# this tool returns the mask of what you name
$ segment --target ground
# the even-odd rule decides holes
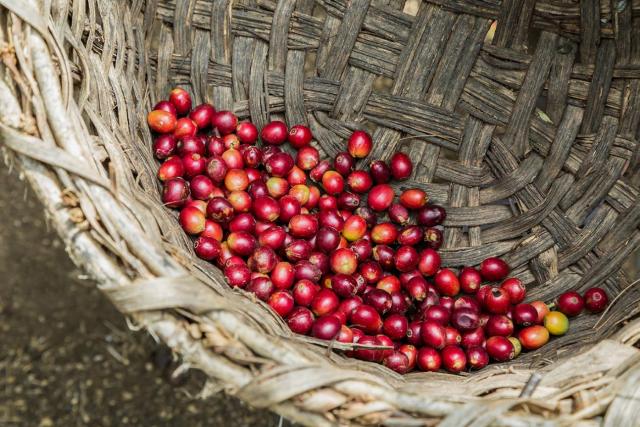
[[[95,283],[82,278],[82,273],[70,261],[59,238],[47,228],[42,207],[27,185],[0,163],[0,304],[0,426],[69,426],[80,425],[103,426],[211,426],[226,425],[277,426],[280,418],[268,412],[252,410],[236,399],[220,394],[203,401],[195,397],[202,387],[202,378],[196,371],[185,377],[170,379],[175,367],[165,349],[155,344],[146,333],[129,331],[123,318],[98,291]]]

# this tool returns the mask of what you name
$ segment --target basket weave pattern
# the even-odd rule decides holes
[[[91,274],[121,312],[182,355],[185,362],[206,372],[213,388],[219,387],[258,407],[267,407],[305,425],[329,425],[340,422],[415,425],[533,425],[544,421],[597,423],[601,414],[607,426],[633,425],[640,407],[640,354],[634,346],[640,339],[640,291],[620,270],[621,264],[640,243],[640,191],[636,184],[640,114],[640,0],[618,1],[428,0],[409,15],[402,0],[236,0],[58,1],[45,11],[34,1],[0,0],[0,144],[9,163],[17,165],[42,199],[51,221],[67,244],[71,257]],[[338,152],[353,129],[369,127],[376,145],[371,158],[386,158],[401,148],[417,162],[413,178],[397,187],[418,186],[448,210],[442,255],[445,266],[475,265],[488,256],[503,256],[528,287],[530,298],[550,301],[561,292],[603,285],[616,300],[604,317],[584,316],[572,321],[570,333],[510,363],[463,376],[417,373],[401,377],[382,367],[344,358],[308,338],[294,336],[265,305],[227,287],[219,271],[192,256],[191,243],[177,226],[174,213],[161,206],[145,112],[174,85],[188,87],[197,102],[210,101],[219,109],[229,109],[261,126],[274,118],[311,125],[320,150],[330,156]],[[493,41],[484,41],[493,20],[498,21]]]

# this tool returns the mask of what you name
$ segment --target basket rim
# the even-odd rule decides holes
[[[224,383],[225,390],[258,407],[267,407],[304,425],[331,425],[337,421],[369,420],[396,423],[426,422],[432,417],[445,419],[444,425],[457,425],[465,414],[484,412],[493,418],[510,412],[503,420],[506,425],[545,420],[541,414],[576,386],[572,375],[592,377],[593,381],[608,377],[610,382],[600,398],[614,399],[617,388],[626,389],[640,370],[640,356],[634,345],[640,338],[640,319],[636,319],[584,353],[560,356],[557,361],[544,367],[496,366],[468,377],[429,373],[412,374],[402,377],[381,366],[347,360],[333,353],[323,354],[315,344],[292,336],[281,320],[239,291],[228,290],[219,272],[206,271],[199,265],[191,266],[190,256],[180,247],[162,239],[160,233],[140,226],[148,217],[135,218],[136,207],[148,208],[149,195],[138,199],[126,187],[118,186],[89,153],[96,149],[92,134],[84,123],[82,111],[90,117],[93,125],[100,123],[99,114],[86,102],[84,89],[79,103],[70,96],[72,67],[63,50],[59,35],[41,22],[40,13],[27,7],[20,10],[12,1],[0,0],[0,4],[26,24],[22,34],[8,28],[13,37],[17,68],[7,70],[22,94],[17,97],[12,88],[0,80],[0,102],[8,107],[0,116],[0,147],[14,160],[44,205],[48,215],[74,261],[100,283],[100,288],[121,312],[184,357],[184,361],[203,370],[214,381]],[[201,325],[201,330],[214,341],[215,352],[191,335],[185,317]],[[532,394],[520,396],[520,389],[538,380],[534,373],[544,374]],[[102,137],[117,139],[123,137],[107,127],[96,131]],[[114,176],[121,179],[128,164],[116,164]],[[573,414],[555,414],[558,423],[575,419]],[[110,241],[109,227],[117,228],[121,241]],[[529,415],[508,411],[526,406],[535,414]],[[116,163],[117,151],[109,152],[116,144],[107,145],[106,154]],[[505,391],[484,399],[478,396],[501,388]],[[263,367],[257,373],[247,367],[251,362]],[[442,387],[447,387],[448,394],[442,397]],[[28,33],[26,26],[37,31]],[[28,111],[22,106],[32,104]]]

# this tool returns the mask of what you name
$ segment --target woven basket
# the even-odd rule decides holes
[[[99,282],[107,297],[130,319],[181,354],[185,363],[204,371],[216,386],[257,407],[269,408],[304,425],[384,423],[390,425],[541,425],[546,422],[610,426],[637,425],[640,408],[640,353],[634,346],[640,339],[640,290],[618,269],[640,242],[640,189],[632,182],[637,169],[640,113],[640,0],[618,1],[428,0],[411,12],[403,0],[104,0],[50,1],[0,0],[0,142],[9,163],[17,165],[44,203],[48,217],[66,243],[70,256]],[[402,147],[418,163],[411,183],[427,190],[432,200],[447,206],[446,240],[442,255],[446,266],[475,265],[488,256],[503,256],[527,284],[531,299],[551,300],[563,291],[601,285],[616,299],[603,317],[583,315],[572,322],[570,333],[510,363],[463,375],[413,373],[402,377],[380,366],[344,358],[337,343],[332,350],[293,334],[264,304],[228,287],[218,269],[193,257],[190,242],[177,225],[174,213],[161,206],[145,112],[175,84],[188,88],[197,102],[209,101],[262,125],[274,117],[311,125],[319,146],[328,156],[337,152],[352,129],[367,127],[374,133],[376,159]],[[498,20],[493,40],[484,40],[493,20]]]

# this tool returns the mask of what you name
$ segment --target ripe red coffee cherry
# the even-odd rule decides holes
[[[181,158],[182,164],[183,162],[184,175],[189,178],[193,178],[194,176],[199,175],[203,173],[206,167],[206,159],[199,154],[195,153],[190,153]]]
[[[388,183],[391,179],[391,170],[387,164],[384,161],[378,160],[371,163],[370,168],[370,172],[371,176],[376,184],[384,184]]]
[[[289,184],[293,186],[298,185],[305,185],[307,182],[306,174],[299,166],[294,166],[287,175],[287,180]]]
[[[507,338],[500,336],[494,336],[487,339],[486,344],[486,348],[487,352],[491,358],[498,362],[505,362],[514,358],[515,357],[514,348],[513,344]]]
[[[450,345],[443,348],[441,352],[442,362],[443,365],[446,370],[453,373],[458,373],[462,371],[466,368],[467,362],[466,355],[463,349],[457,346]]]
[[[393,202],[394,195],[394,191],[392,187],[386,184],[380,184],[375,186],[371,189],[369,193],[367,202],[369,207],[375,211],[383,211],[389,208]]]
[[[458,278],[452,270],[445,268],[437,272],[434,280],[436,287],[441,294],[447,296],[454,296],[458,294],[460,290],[460,284]]]
[[[419,209],[416,215],[416,219],[419,225],[429,227],[433,227],[442,224],[446,218],[446,212],[444,208],[438,205],[428,204]]]
[[[445,345],[446,338],[445,333],[444,327],[440,324],[436,322],[430,321],[424,321],[421,326],[420,331],[422,342],[426,345],[432,347],[436,349],[442,349]]]
[[[434,305],[429,307],[424,311],[423,316],[425,321],[433,321],[442,325],[443,326],[447,326],[451,317],[451,312],[445,308],[439,305]]]
[[[261,300],[267,302],[272,293],[276,290],[271,281],[268,277],[256,277],[250,281],[246,288],[246,290],[255,294],[257,298]]]
[[[406,317],[402,315],[398,314],[392,314],[387,316],[383,323],[383,333],[393,340],[400,340],[405,338],[407,333],[408,325],[408,321]]]
[[[336,311],[338,307],[340,302],[338,297],[331,289],[323,288],[317,293],[312,301],[311,305],[311,309],[316,316],[322,316],[330,314]]]
[[[280,210],[280,214],[279,219],[283,222],[288,222],[297,215],[301,213],[301,205],[299,201],[295,197],[291,196],[284,196],[279,199]]]
[[[223,272],[225,277],[227,281],[231,287],[235,287],[244,288],[249,282],[251,278],[251,273],[248,267],[243,263],[235,263],[225,267]]]
[[[411,300],[407,294],[401,291],[394,292],[391,292],[392,305],[388,313],[391,314],[399,314],[404,315],[408,311],[411,306]]]
[[[242,231],[247,232],[253,234],[256,228],[256,223],[255,219],[251,214],[245,213],[240,213],[233,218],[229,223],[228,227],[229,231],[234,232]]]
[[[261,246],[268,246],[273,249],[277,250],[283,247],[286,236],[286,232],[282,228],[278,226],[268,226],[270,227],[258,233],[258,241]]]
[[[556,303],[558,310],[569,317],[574,317],[581,313],[584,307],[584,300],[578,293],[573,291],[569,291],[562,294],[558,297]]]
[[[298,239],[290,241],[292,243],[286,244],[285,249],[285,254],[288,259],[293,262],[297,262],[303,260],[307,260],[310,256],[313,249],[313,245],[307,240]]]
[[[428,248],[422,251],[419,256],[419,260],[418,267],[419,271],[425,276],[433,276],[439,270],[441,263],[441,259],[439,254],[435,250]]]
[[[294,164],[293,158],[287,153],[282,152],[275,154],[265,161],[265,167],[268,173],[273,176],[280,177],[285,177],[289,172],[293,168]]]
[[[508,278],[504,280],[500,286],[503,289],[508,293],[510,300],[512,304],[517,304],[521,303],[524,299],[526,295],[526,289],[524,285],[520,279],[516,278]]]
[[[174,115],[175,116],[177,116],[177,112],[175,107],[171,102],[166,100],[162,100],[155,105],[152,110],[160,110],[165,111]]]
[[[412,209],[414,210],[422,208],[426,203],[428,199],[427,193],[422,190],[418,189],[407,189],[401,194],[399,199],[401,204],[408,209]]]
[[[341,174],[337,172],[332,170],[327,170],[322,176],[322,185],[326,192],[332,195],[336,195],[341,193],[344,189],[344,180]]]
[[[257,241],[254,236],[246,232],[233,232],[228,235],[227,239],[227,243],[234,254],[244,257],[247,257],[253,254],[257,246]]]
[[[519,304],[512,308],[512,318],[514,323],[519,326],[524,327],[533,325],[538,323],[538,313],[536,309],[532,305],[528,304]]]
[[[244,169],[244,161],[242,155],[238,149],[231,148],[224,151],[221,156],[223,159],[226,165],[229,169]]]
[[[359,348],[354,350],[353,354],[355,358],[362,360],[374,362],[380,362],[382,359],[382,352],[379,350],[367,348]],[[379,344],[376,338],[371,336],[362,336],[357,342],[363,345],[379,345]]]
[[[378,262],[371,260],[373,261],[367,261],[359,265],[359,271],[365,279],[369,284],[377,283],[381,279],[382,275],[382,268]]]
[[[407,209],[399,203],[394,203],[389,207],[388,212],[389,218],[394,222],[398,224],[402,225],[406,224],[409,220],[409,213]]]
[[[181,116],[187,114],[191,109],[192,105],[192,101],[190,96],[188,92],[181,88],[174,88],[169,95],[169,100],[175,108],[178,115]]]
[[[442,361],[440,354],[437,350],[429,347],[423,347],[418,350],[416,361],[417,366],[421,371],[434,372],[438,371],[441,367]]]
[[[408,357],[403,353],[399,351],[393,351],[390,355],[386,356],[383,360],[383,364],[388,368],[398,373],[402,374],[406,373],[410,370],[409,361]]]
[[[174,128],[173,134],[176,139],[181,139],[187,137],[192,137],[196,135],[197,131],[197,126],[194,121],[187,117],[184,117],[177,120],[175,130]]]
[[[466,353],[469,367],[474,370],[479,370],[487,366],[489,362],[489,356],[487,352],[484,348],[479,346],[475,346],[467,349]]]
[[[242,122],[237,125],[236,130],[236,134],[240,141],[244,144],[254,144],[258,137],[258,131],[256,127],[253,123],[249,122]]]
[[[448,326],[446,327],[445,328],[445,344],[448,345],[460,345],[462,341],[462,337],[459,331],[452,327]]]
[[[307,171],[311,170],[318,165],[320,160],[320,156],[318,150],[311,146],[307,146],[300,149],[299,150],[296,157],[296,165],[300,168]]]
[[[148,124],[151,130],[161,134],[174,132],[177,125],[177,121],[176,116],[168,112],[161,110],[153,110],[148,114],[147,119]]]
[[[255,198],[253,205],[253,213],[258,220],[272,222],[279,218],[280,211],[280,205],[274,198],[267,196]]]
[[[352,312],[358,307],[363,304],[362,299],[358,296],[353,296],[344,299],[341,301],[337,311],[343,313],[348,321],[350,320]]]
[[[504,314],[508,313],[510,308],[511,304],[508,293],[504,289],[498,288],[492,288],[486,295],[484,298],[484,305],[487,310],[491,313],[496,314]]]
[[[206,172],[210,179],[214,182],[219,183],[223,181],[225,177],[228,170],[227,164],[222,157],[217,155],[212,155],[208,160],[206,164]]]
[[[281,121],[272,121],[263,128],[261,132],[261,138],[266,144],[273,145],[280,145],[286,141],[288,137],[288,131],[287,127],[285,123]]]
[[[307,260],[303,260],[296,263],[294,267],[296,280],[309,280],[313,282],[317,282],[320,281],[322,275],[322,271],[314,264]]]
[[[274,311],[282,317],[286,317],[294,308],[294,302],[293,298],[289,292],[285,291],[275,291],[269,298],[268,303]]]
[[[278,262],[278,259],[274,251],[270,248],[265,246],[266,247],[260,247],[255,250],[249,259],[249,267],[253,270],[264,274],[269,273],[274,269]]]
[[[373,185],[373,181],[370,175],[365,171],[361,170],[357,170],[350,173],[347,179],[347,182],[352,191],[359,193],[364,193],[368,191],[371,187]]]
[[[205,225],[205,215],[202,211],[197,208],[187,206],[181,210],[179,217],[179,221],[181,226],[186,233],[195,235],[200,233],[204,231]]]
[[[480,327],[464,332],[461,337],[461,343],[462,347],[466,349],[471,348],[477,346],[483,346],[485,343],[485,336],[483,328]]]
[[[281,261],[276,263],[276,264],[272,270],[270,276],[272,282],[275,287],[281,290],[288,289],[293,285],[295,278],[295,274],[294,267],[289,263],[285,261]]]
[[[427,283],[425,279],[421,277],[417,277],[410,280],[405,287],[407,291],[411,298],[417,301],[421,301],[425,299],[427,295]]]
[[[212,118],[212,125],[219,131],[221,135],[225,135],[230,134],[236,129],[238,124],[238,120],[236,116],[232,112],[228,111],[217,111]]]
[[[501,259],[495,257],[491,257],[486,259],[481,263],[480,268],[480,272],[483,278],[488,281],[499,281],[504,279],[508,275],[510,271],[509,267],[507,263]]]
[[[392,157],[390,161],[390,167],[392,176],[396,180],[404,180],[408,178],[411,174],[413,170],[413,166],[411,160],[407,154],[400,152],[396,152]]]
[[[175,178],[165,182],[162,188],[162,203],[169,208],[179,208],[184,205],[189,197],[189,184],[183,178]]]
[[[381,289],[374,288],[363,294],[363,299],[366,304],[372,307],[378,311],[382,316],[390,310],[393,303],[391,297],[389,293]]]
[[[414,247],[408,246],[401,246],[396,252],[394,256],[394,263],[397,269],[402,272],[406,272],[415,269],[418,263],[419,259],[418,253]]]
[[[230,169],[225,177],[225,188],[229,191],[243,191],[247,188],[249,184],[249,180],[246,172],[242,169]]]
[[[334,162],[334,169],[344,177],[348,176],[354,168],[355,162],[354,158],[347,152],[341,152],[336,155]]]
[[[232,219],[233,215],[233,208],[231,204],[225,199],[221,197],[215,197],[208,201],[207,208],[207,216],[217,222],[222,223],[226,223]]]
[[[418,226],[412,225],[408,225],[403,228],[397,238],[398,243],[402,245],[414,246],[418,244],[422,241],[422,229]]]
[[[358,130],[353,132],[349,139],[347,143],[347,147],[350,154],[352,156],[355,158],[363,158],[369,155],[372,149],[373,145],[372,140],[370,136],[367,132]]]
[[[316,240],[316,244],[317,248],[326,253],[330,253],[335,250],[338,246],[340,242],[340,235],[337,230],[332,227],[321,227],[318,231]]]
[[[365,239],[360,239],[351,244],[349,248],[356,254],[359,262],[363,262],[371,257],[373,252],[373,248],[371,242]]]
[[[210,136],[206,144],[207,153],[211,156],[216,155],[221,155],[226,149],[223,141],[220,137],[214,136]]]
[[[375,225],[371,230],[371,238],[374,243],[381,245],[389,245],[395,243],[398,236],[398,228],[393,224],[389,222],[379,224]]]
[[[340,332],[341,328],[341,323],[336,316],[332,315],[328,315],[317,318],[313,324],[311,333],[314,337],[325,340],[331,340],[335,339]]]
[[[176,147],[176,142],[175,137],[171,134],[161,134],[155,138],[154,143],[153,149],[155,157],[160,160],[164,160],[174,154]]]
[[[533,325],[535,326],[530,326],[523,329],[518,333],[518,339],[521,343],[523,348],[527,350],[535,350],[541,347],[548,342],[549,338],[549,332],[544,326],[538,325]]]
[[[357,292],[357,284],[355,279],[351,275],[343,274],[335,274],[331,279],[331,289],[339,296],[343,298],[349,298],[355,296]]]
[[[609,300],[605,290],[598,287],[594,287],[587,290],[584,295],[584,300],[585,306],[588,311],[592,313],[600,313],[605,309],[608,304]]]
[[[215,113],[215,108],[209,104],[205,103],[197,106],[190,112],[189,116],[196,124],[199,129],[208,129],[211,125],[212,118]]]
[[[330,266],[332,270],[336,273],[349,274],[347,275],[353,274],[356,270],[358,265],[357,258],[356,254],[349,249],[345,248],[341,248],[333,252],[330,256]]]
[[[351,212],[355,210],[359,206],[360,202],[360,197],[356,194],[349,192],[343,192],[338,198],[338,207],[342,210],[350,211]]]
[[[463,292],[471,294],[476,293],[478,290],[482,281],[481,275],[475,268],[471,267],[464,267],[459,274],[459,278],[461,289]]]
[[[180,177],[184,176],[184,165],[182,161],[179,157],[170,157],[162,164],[158,170],[157,176],[159,180],[164,181],[168,181]]]
[[[303,147],[308,146],[313,138],[311,130],[307,126],[301,125],[294,125],[289,131],[288,138],[287,136],[289,142],[294,148],[299,149]]]
[[[353,326],[360,328],[367,333],[377,333],[381,330],[383,323],[379,313],[373,307],[363,304],[354,309],[351,315],[351,322]]]
[[[511,335],[514,331],[514,326],[512,320],[504,315],[491,315],[486,323],[485,328],[487,335],[492,336],[502,336],[507,337]]]
[[[201,236],[194,241],[194,250],[197,256],[202,259],[209,261],[214,260],[218,258],[221,252],[221,245],[219,241],[213,238]]]
[[[216,222],[207,218],[205,221],[205,228],[201,235],[201,236],[213,238],[219,241],[222,241],[223,234],[223,230],[221,226]],[[205,206],[205,213],[206,211],[206,204]]]
[[[318,228],[318,222],[317,218],[313,215],[309,214],[300,214],[294,216],[289,222],[289,230],[290,234],[294,237],[301,238],[310,238],[316,235]]]
[[[299,334],[306,335],[311,329],[314,324],[314,317],[312,312],[308,309],[304,307],[295,307],[287,317],[287,324],[292,331]]]

